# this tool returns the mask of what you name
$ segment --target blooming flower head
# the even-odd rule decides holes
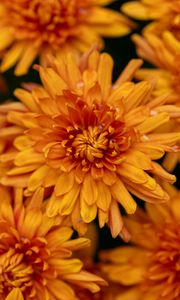
[[[83,265],[80,259],[72,257],[75,250],[88,246],[90,240],[83,238],[78,238],[71,241],[72,229],[63,225],[61,217],[53,218],[49,219],[42,208],[43,192],[40,188],[35,195],[29,200],[23,202],[22,189],[18,188],[13,192],[7,188],[0,186],[1,203],[0,208],[0,232],[1,236],[0,245],[0,298],[3,300],[28,300],[43,299],[66,300],[71,300],[80,299],[75,295],[76,285],[78,290],[87,289],[94,293],[99,291],[99,285],[105,285],[105,281],[99,277],[84,270]]]
[[[172,32],[176,37],[179,37],[180,31],[180,18],[179,20],[180,9],[179,0],[159,0],[155,1],[147,0],[140,0],[138,1],[133,1],[127,2],[122,5],[122,11],[129,16],[136,19],[143,20],[152,20],[152,23],[151,23],[145,27],[145,31],[148,30],[152,31],[156,34],[158,35],[162,33],[163,31],[168,30]]]
[[[127,292],[121,294],[119,299],[126,300],[142,300],[140,299],[146,300],[150,299],[157,300],[176,300],[180,299],[180,284],[179,286],[180,268],[179,266],[180,258],[179,246],[180,242],[180,195],[175,189],[171,187],[171,199],[168,204],[152,206],[152,204],[146,204],[146,214],[144,211],[140,210],[136,216],[132,218],[127,218],[126,224],[132,235],[132,246],[117,248],[108,252],[102,253],[102,259],[108,263],[103,265],[103,269],[107,274],[108,278],[113,281],[118,282],[127,287]]]
[[[152,98],[153,83],[146,82],[134,83],[130,81],[134,73],[142,62],[141,60],[132,60],[120,75],[116,82],[112,85],[112,74],[113,62],[111,57],[106,53],[102,54],[96,51],[92,51],[77,61],[71,54],[58,61],[52,59],[50,68],[38,67],[43,86],[35,89],[31,92],[21,89],[16,90],[15,94],[23,102],[29,111],[24,113],[10,112],[8,116],[8,120],[24,129],[24,134],[17,137],[14,141],[16,152],[13,158],[8,152],[1,155],[1,160],[5,159],[12,163],[12,168],[1,179],[1,184],[25,187],[25,195],[30,197],[40,186],[46,189],[50,188],[52,193],[47,206],[47,213],[49,217],[69,215],[75,228],[84,223],[90,223],[98,216],[100,228],[107,223],[110,227],[113,236],[117,236],[121,231],[125,232],[118,205],[119,202],[129,214],[133,214],[136,209],[136,203],[131,194],[138,196],[143,200],[155,203],[168,200],[168,195],[150,174],[154,174],[169,182],[174,182],[175,176],[168,174],[155,160],[163,156],[166,151],[177,151],[176,143],[180,137],[180,133],[169,133],[155,134],[154,129],[167,122],[171,116],[176,115],[177,106],[172,106],[170,112],[168,106],[164,105],[167,95]]]
[[[180,109],[180,40],[176,39],[171,32],[165,31],[160,38],[153,33],[146,32],[143,37],[136,35],[133,36],[133,39],[137,47],[137,51],[140,56],[154,65],[158,69],[142,69],[138,70],[136,74],[136,78],[140,80],[150,80],[153,78],[157,78],[157,84],[154,93],[157,96],[163,93],[169,93],[169,108],[172,104],[176,104]],[[169,153],[164,161],[164,165],[168,171],[172,171],[176,165],[179,160],[180,162],[180,157],[178,153]],[[180,132],[180,119],[177,118],[175,122],[174,121],[169,123],[169,131],[176,131]]]
[[[115,37],[124,35],[129,33],[133,25],[133,23],[119,13],[104,7],[104,5],[111,3],[113,0],[22,0],[9,0],[0,2],[0,51],[3,51],[3,55],[1,67],[1,71],[5,71],[16,64],[15,75],[21,75],[27,72],[29,67],[36,57],[40,56],[40,62],[45,63],[47,54],[54,54],[58,56],[67,51],[85,52],[93,43],[98,43],[102,48],[102,41],[101,36]]]

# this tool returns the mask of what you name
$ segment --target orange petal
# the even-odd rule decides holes
[[[22,294],[20,289],[18,288],[13,288],[10,293],[9,293],[5,299],[6,300],[24,300],[24,298]]]
[[[43,163],[45,160],[45,158],[43,154],[36,152],[31,148],[28,148],[18,153],[15,159],[15,165],[18,166],[23,166],[29,164]]]
[[[142,3],[138,1],[131,1],[126,3],[125,3],[121,6],[121,10],[127,15],[135,19],[143,20],[147,20],[151,18],[150,17],[148,9],[148,3],[147,5]]]
[[[137,149],[131,149],[127,151],[126,158],[128,162],[136,167],[141,168],[144,170],[151,170],[152,168],[152,164],[150,158],[142,152]]]
[[[83,267],[83,263],[78,259],[77,258],[69,259],[63,259],[57,258],[52,256],[52,257],[48,259],[48,261],[50,264],[50,265],[54,266],[59,274],[65,275],[71,273],[75,273],[79,272],[82,268]]]
[[[61,300],[73,300],[75,299],[75,295],[73,289],[66,283],[60,280],[55,279],[51,281],[50,282],[48,289],[53,296],[54,299]]]
[[[41,223],[42,219],[42,215],[41,211],[40,211],[36,209],[32,209],[32,210],[27,212],[25,216],[24,221],[20,230],[20,234],[25,237],[32,239],[35,235]]]
[[[147,182],[147,176],[145,172],[141,169],[127,163],[123,162],[118,168],[118,173],[122,176],[135,183],[143,183]]]
[[[101,54],[98,67],[97,73],[98,77],[98,81],[100,85],[101,89],[102,96],[102,100],[106,100],[109,94],[112,80],[112,73],[113,65],[113,61],[110,55],[106,53],[102,53],[104,54]]]
[[[53,97],[56,95],[61,95],[63,90],[67,88],[66,84],[64,81],[53,69],[49,68],[44,68],[40,67],[39,71],[42,83],[43,83],[43,85],[49,92]]]
[[[57,198],[54,193],[53,193],[47,203],[46,212],[48,216],[48,217],[52,218],[50,217],[54,217],[58,215],[59,207],[60,203],[60,199]]]
[[[123,227],[123,222],[122,218],[118,205],[116,201],[112,201],[110,208],[109,217],[109,225],[111,232],[113,238],[117,237],[121,231]]]
[[[95,179],[94,181],[92,177],[89,173],[85,176],[81,189],[81,194],[80,192],[81,201],[87,201],[85,202],[89,205],[93,205],[96,201],[98,196],[98,189]]]
[[[25,44],[21,42],[17,42],[7,51],[3,58],[0,68],[1,72],[3,72],[10,68],[11,67],[15,65],[15,64],[21,56],[22,52],[23,53],[25,46]]]
[[[25,90],[19,88],[15,90],[14,94],[20,101],[21,99],[21,102],[25,104],[26,107],[30,109],[30,111],[39,112],[40,112],[40,110],[34,99],[32,94],[29,92]]]
[[[59,246],[63,244],[65,242],[70,239],[73,233],[73,230],[71,228],[67,227],[61,227],[50,231],[46,236],[46,240],[48,241],[48,246],[49,244],[50,248],[54,248]]]
[[[67,215],[71,214],[71,213],[78,198],[80,190],[80,186],[79,185],[75,183],[70,191],[63,195],[61,199],[59,201],[59,214],[62,215]]]
[[[5,49],[9,46],[11,45],[14,40],[14,36],[13,35],[10,31],[9,25],[8,27],[1,27],[0,34],[0,41],[1,39],[0,47],[0,51],[4,50]]]
[[[111,201],[111,197],[110,188],[107,186],[101,181],[97,181],[97,187],[98,191],[97,204],[95,205],[99,206],[97,207],[104,211],[108,211]]]
[[[119,178],[118,181],[111,187],[111,191],[114,198],[117,201],[122,205],[128,214],[132,214],[136,211],[137,205],[136,203],[128,191],[123,183]]]
[[[90,205],[92,206],[87,205],[87,203],[85,201],[81,200],[80,205],[80,210],[81,216],[84,222],[89,223],[94,220],[97,214],[97,206],[96,204]]]
[[[20,76],[25,74],[27,73],[30,66],[35,59],[38,54],[39,50],[37,47],[33,47],[33,45],[31,44],[26,44],[26,47],[23,52],[15,69],[15,74],[16,76]]]
[[[30,191],[34,191],[39,187],[42,185],[44,179],[48,173],[49,169],[50,169],[49,166],[43,165],[42,165],[33,172],[28,181],[28,190]]]
[[[141,134],[145,134],[152,131],[161,125],[169,121],[169,114],[164,112],[165,113],[160,113],[148,118],[142,123],[136,127],[140,132]]]
[[[103,228],[106,223],[108,223],[109,216],[108,211],[104,211],[98,208],[98,215],[99,227],[102,228]]]
[[[165,172],[167,171],[161,167],[162,166],[155,162],[152,163],[153,169],[150,171],[154,174],[158,176],[164,180],[170,183],[174,183],[176,180],[176,176],[168,173],[169,172]]]
[[[132,59],[127,65],[115,83],[115,85],[120,85],[125,82],[127,81],[131,81],[131,80],[133,77],[135,73],[140,67],[143,63],[143,60],[141,59]]]

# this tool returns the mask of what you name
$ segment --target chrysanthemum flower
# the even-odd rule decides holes
[[[136,35],[133,36],[133,39],[137,47],[137,51],[140,57],[141,57],[153,64],[158,68],[156,69],[144,69],[138,70],[136,74],[136,78],[140,80],[150,80],[153,78],[157,78],[157,84],[154,93],[157,96],[163,93],[170,93],[169,101],[169,105],[175,104],[180,108],[180,42],[171,32],[165,31],[160,38],[153,33],[146,32],[143,37]],[[164,165],[168,171],[172,171],[176,165],[179,160],[180,162],[180,157],[178,153],[169,153],[164,161]],[[176,122],[169,123],[169,131],[180,131],[179,119],[176,119]]]
[[[16,188],[14,194],[7,188],[0,186],[1,203],[0,208],[0,233],[1,237],[0,242],[0,298],[3,300],[31,300],[39,299],[72,300],[79,299],[75,293],[76,288],[81,291],[87,289],[94,293],[99,291],[99,285],[106,285],[105,281],[99,277],[84,270],[83,265],[80,259],[72,257],[75,250],[88,246],[89,240],[85,238],[78,238],[70,241],[70,238],[73,232],[71,228],[63,226],[61,217],[53,218],[49,219],[42,209],[42,199],[43,201],[42,189],[39,189],[31,199],[23,203],[22,189]]]
[[[132,235],[132,239],[133,245],[124,247],[117,248],[108,252],[102,253],[102,260],[107,261],[107,265],[104,264],[103,269],[107,274],[108,278],[114,282],[118,282],[122,285],[126,286],[127,292],[121,294],[118,299],[125,300],[161,300],[180,300],[180,287],[179,283],[180,273],[180,269],[179,265],[180,259],[180,253],[179,249],[180,241],[180,193],[171,188],[171,199],[168,204],[152,206],[152,204],[146,204],[146,213],[140,210],[136,217],[126,219],[126,224]]]
[[[111,57],[105,53],[100,55],[97,51],[93,51],[76,61],[71,54],[59,61],[52,60],[50,68],[39,67],[40,75],[44,87],[35,89],[31,92],[21,89],[16,90],[15,94],[25,105],[30,112],[20,113],[9,112],[8,120],[24,129],[24,134],[16,138],[14,142],[17,151],[13,159],[8,153],[1,155],[1,160],[12,161],[14,166],[1,180],[1,184],[25,187],[25,196],[31,195],[40,187],[51,188],[53,193],[47,204],[47,213],[49,217],[55,217],[58,213],[62,216],[70,215],[75,229],[82,223],[91,223],[98,215],[100,228],[108,222],[113,236],[117,236],[124,228],[118,205],[119,202],[130,215],[136,211],[136,203],[131,194],[135,195],[143,200],[155,203],[168,200],[168,195],[150,174],[153,174],[171,183],[175,181],[175,176],[168,174],[155,160],[163,156],[165,152],[177,151],[176,143],[180,137],[179,133],[156,134],[153,130],[169,121],[170,116],[178,116],[179,112],[177,106],[165,106],[167,95],[151,99],[154,83],[142,82],[136,84],[130,81],[134,73],[142,62],[141,60],[132,60],[120,75],[116,82],[112,85],[112,74],[113,62]]]
[[[15,1],[7,0],[0,3],[0,51],[3,51],[2,58],[1,71],[4,71],[16,64],[15,75],[21,75],[27,72],[29,67],[36,57],[40,56],[40,62],[45,63],[47,54],[51,54],[60,55],[67,51],[76,51],[84,52],[94,43],[98,43],[102,48],[102,41],[101,36],[117,37],[128,34],[134,24],[119,13],[103,6],[110,3],[114,0],[51,0],[47,1],[41,0],[13,0]]]
[[[178,37],[180,32],[180,22],[179,17],[180,11],[179,0],[159,0],[155,1],[147,0],[141,0],[137,1],[132,1],[124,3],[121,8],[124,13],[133,18],[141,20],[152,20],[152,23],[151,23],[145,27],[145,30],[149,30],[153,32],[157,35],[161,34],[164,30],[168,30],[170,31]]]

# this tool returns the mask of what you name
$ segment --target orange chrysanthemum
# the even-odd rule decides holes
[[[36,57],[40,55],[40,62],[45,63],[47,54],[51,54],[60,55],[67,51],[76,51],[84,52],[94,43],[98,43],[101,48],[102,42],[101,36],[115,37],[124,35],[129,33],[133,25],[127,18],[116,12],[103,6],[112,2],[114,0],[51,0],[47,1],[39,0],[14,0],[12,5],[12,0],[8,0],[0,2],[0,50],[3,51],[2,58],[1,71],[4,71],[18,63],[15,69],[15,75],[21,75],[27,72],[29,67]]]
[[[8,120],[24,129],[24,134],[15,139],[14,144],[16,150],[13,157],[8,152],[0,156],[1,160],[12,161],[13,166],[1,180],[1,184],[25,187],[25,196],[32,195],[38,187],[51,188],[52,195],[48,202],[47,211],[48,216],[52,217],[58,215],[70,215],[75,229],[82,223],[90,223],[98,215],[100,228],[108,222],[113,236],[117,236],[124,228],[118,206],[118,202],[125,208],[126,212],[132,214],[136,209],[136,203],[130,193],[134,194],[143,200],[151,202],[166,201],[168,196],[161,187],[150,175],[154,174],[169,182],[174,182],[175,176],[168,174],[155,160],[163,156],[166,151],[177,151],[175,144],[180,137],[179,133],[155,134],[154,130],[161,125],[169,121],[170,116],[178,115],[179,111],[175,105],[170,108],[164,104],[167,97],[162,95],[149,101],[153,90],[153,85],[148,82],[142,82],[135,84],[129,81],[141,63],[141,60],[132,60],[113,85],[112,82],[112,71],[113,65],[112,58],[107,54],[103,54],[93,51],[77,62],[71,54],[59,61],[52,60],[52,66],[48,68],[39,67],[41,77],[44,87],[37,88],[30,92],[20,89],[16,90],[15,94],[25,105],[30,111],[25,113],[9,112]]]
[[[157,78],[157,84],[154,93],[157,96],[163,93],[169,93],[169,105],[175,104],[180,107],[180,46],[180,40],[176,39],[174,35],[171,32],[165,31],[160,38],[154,34],[147,32],[144,34],[144,38],[137,35],[133,35],[133,39],[137,47],[137,51],[140,56],[155,65],[158,69],[142,69],[137,71],[136,75],[137,79],[142,80],[149,80],[153,78]],[[164,164],[167,170],[171,172],[176,165],[179,160],[180,162],[180,156],[176,153],[168,154]],[[169,131],[180,131],[179,119],[176,119],[176,122],[169,124]]]
[[[125,300],[180,300],[180,287],[179,283],[180,273],[180,254],[179,250],[180,240],[180,193],[171,188],[171,199],[168,204],[152,206],[152,204],[146,204],[146,214],[144,211],[140,210],[136,216],[131,218],[126,218],[126,224],[132,235],[132,239],[133,245],[124,247],[117,248],[108,252],[102,252],[102,260],[109,262],[103,265],[102,269],[106,272],[109,279],[122,285],[128,287],[127,292],[121,294],[118,299]]]
[[[157,35],[161,34],[163,31],[167,30],[172,32],[176,37],[180,37],[180,21],[179,17],[180,11],[180,7],[179,0],[159,0],[155,1],[147,0],[141,0],[137,1],[133,1],[129,2],[123,4],[121,8],[124,13],[133,18],[141,20],[152,20],[152,23],[151,23],[145,27],[145,31],[147,30],[153,32]]]
[[[83,238],[69,240],[73,232],[71,228],[63,226],[61,217],[49,219],[43,211],[42,206],[42,189],[39,189],[35,195],[29,200],[23,203],[22,190],[17,187],[14,194],[5,187],[0,186],[1,203],[0,208],[0,233],[1,237],[0,244],[0,298],[3,300],[35,300],[39,299],[72,300],[79,299],[75,292],[77,285],[77,291],[87,289],[94,293],[99,291],[99,285],[106,285],[105,281],[99,277],[82,269],[84,265],[79,258],[72,258],[73,251],[88,246],[90,240]]]

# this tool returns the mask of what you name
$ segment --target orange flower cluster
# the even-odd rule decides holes
[[[180,120],[180,0],[143,0],[128,2],[122,5],[122,11],[129,16],[140,20],[152,20],[143,31],[143,36],[135,34],[131,37],[136,45],[139,58],[130,60],[114,81],[114,59],[107,53],[99,53],[103,46],[103,37],[116,37],[128,34],[135,28],[134,22],[111,8],[113,0],[29,0],[6,0],[0,2],[0,71],[4,72],[15,65],[15,75],[27,74],[34,60],[40,59],[34,69],[39,72],[40,83],[24,83],[13,92],[17,101],[9,99],[0,105],[0,300],[180,300],[180,250],[180,200],[179,191],[172,185],[176,180],[175,175],[168,173],[173,171],[179,159]],[[98,253],[99,247],[99,236],[97,232],[106,225],[110,228],[110,239],[121,236],[127,243],[131,238],[131,244]],[[148,60],[156,69],[140,69],[143,62],[141,58]],[[0,76],[0,90],[5,87]],[[14,81],[6,80],[10,84]],[[95,262],[94,257],[100,260]]]
[[[9,112],[7,117],[8,121],[23,130],[23,134],[14,139],[13,151],[5,151],[0,158],[11,166],[1,179],[1,184],[25,188],[25,196],[31,196],[41,187],[52,192],[47,206],[47,216],[53,217],[59,214],[63,216],[70,216],[74,228],[82,234],[85,229],[84,223],[89,223],[98,216],[100,228],[108,224],[114,237],[121,233],[128,239],[117,203],[123,206],[127,213],[133,214],[136,209],[136,204],[130,193],[134,194],[143,200],[156,203],[168,200],[168,196],[157,182],[150,174],[154,174],[171,183],[175,181],[174,175],[170,175],[154,161],[162,157],[164,153],[177,150],[175,144],[180,138],[180,133],[168,133],[156,134],[154,130],[171,119],[179,116],[179,109],[175,106],[162,105],[168,100],[167,95],[162,95],[150,100],[154,84],[147,82],[142,82],[135,84],[129,81],[141,63],[140,60],[132,60],[113,85],[112,80],[112,73],[113,61],[108,54],[100,54],[94,50],[78,61],[70,54],[58,61],[52,59],[50,67],[38,67],[43,85],[30,91],[19,89],[14,92],[21,101],[25,111],[21,112],[13,111]]]

